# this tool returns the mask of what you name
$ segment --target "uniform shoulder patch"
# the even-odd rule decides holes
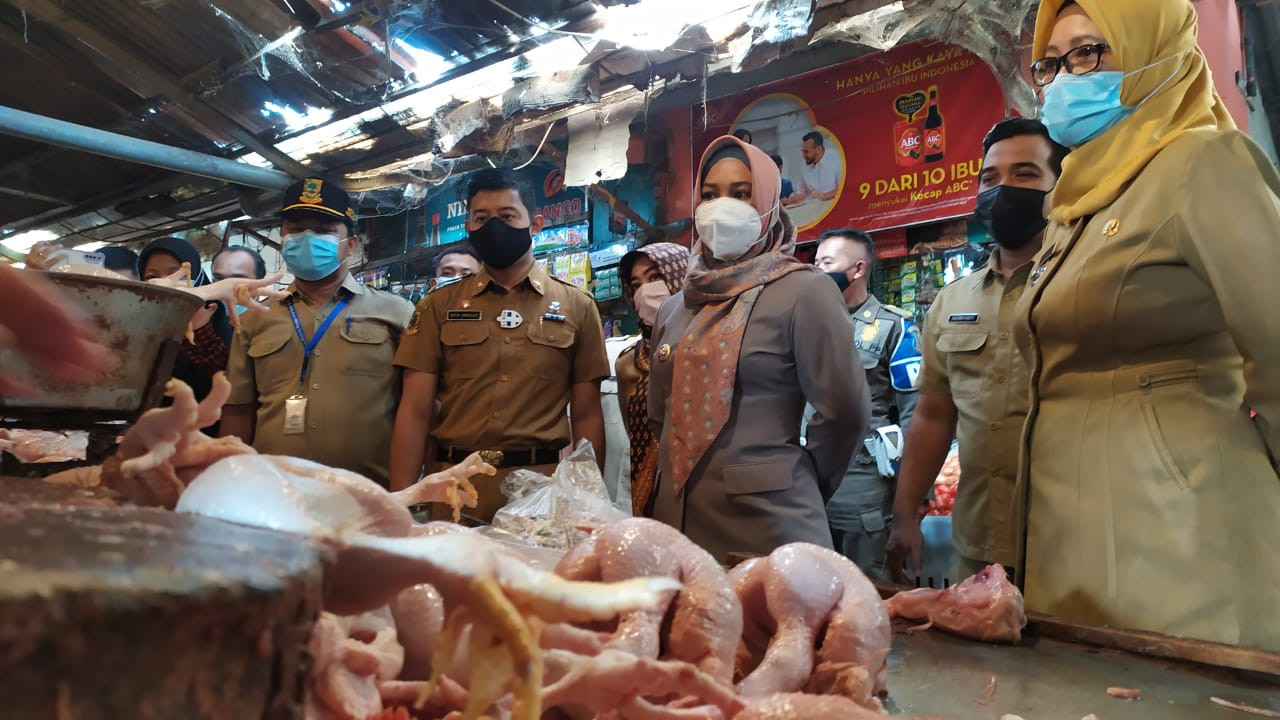
[[[914,322],[910,320],[904,320],[904,331],[892,353],[890,360],[890,370],[891,382],[894,389],[901,392],[907,392],[917,390],[919,377],[922,367],[921,345],[919,331]]]
[[[896,306],[886,304],[882,304],[881,307],[891,313],[903,318],[911,318],[912,314]]]

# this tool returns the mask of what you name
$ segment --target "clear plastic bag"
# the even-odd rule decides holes
[[[548,548],[568,549],[587,537],[592,528],[625,519],[627,515],[612,504],[590,443],[584,440],[559,464],[551,477],[527,470],[517,470],[502,481],[501,490],[510,502],[495,514],[491,527],[512,534],[530,545]]]

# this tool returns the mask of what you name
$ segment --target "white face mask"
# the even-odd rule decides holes
[[[654,326],[658,309],[665,300],[671,296],[665,282],[659,280],[640,285],[635,292],[633,300],[637,314],[641,322],[650,327]]]
[[[701,243],[707,247],[715,258],[723,262],[732,262],[744,256],[761,238],[761,218],[753,206],[746,202],[732,198],[717,198],[698,205],[694,213],[695,226]]]

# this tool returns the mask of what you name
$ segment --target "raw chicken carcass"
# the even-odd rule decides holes
[[[885,672],[891,637],[890,623],[882,601],[872,584],[850,560],[832,551],[809,543],[792,543],[778,548],[766,558],[755,558],[737,566],[729,574],[744,609],[744,628],[739,656],[743,678],[738,686],[743,696],[760,696],[804,690],[820,694],[841,694],[866,707],[879,708],[876,696],[886,691]]]
[[[432,674],[432,659],[445,624],[445,611],[443,599],[435,588],[428,584],[419,584],[406,589],[397,595],[390,606],[405,654],[403,670],[399,679],[406,680],[428,680]]]
[[[992,564],[959,584],[943,590],[924,588],[900,592],[890,598],[886,603],[891,616],[928,621],[921,629],[927,629],[934,626],[957,635],[986,642],[1016,643],[1020,641],[1022,628],[1027,624],[1022,594],[1009,580],[1002,565]]]
[[[613,584],[571,582],[531,567],[472,531],[409,538],[414,523],[405,506],[409,496],[395,496],[360,475],[294,458],[246,454],[221,460],[196,478],[181,496],[176,509],[222,520],[306,536],[333,549],[335,557],[326,574],[324,608],[343,615],[364,612],[389,604],[405,589],[427,582],[439,591],[448,612],[440,648],[453,649],[463,629],[469,628],[468,661],[472,668],[466,717],[475,717],[501,695],[509,681],[515,684],[516,706],[512,717],[531,720],[539,715],[543,664],[531,618],[547,622],[603,621],[640,608],[655,607],[681,585],[668,578],[640,578]],[[447,472],[453,476],[474,474],[488,467],[473,457]],[[439,675],[443,662],[433,662],[433,674]]]
[[[880,720],[886,716],[877,712],[865,709],[848,698],[832,695],[817,695],[797,693],[780,693],[749,699],[746,708],[734,717],[735,720]]]
[[[57,432],[53,431],[0,428],[0,450],[9,453],[23,463],[44,463],[67,462],[85,459],[88,445],[88,433],[84,431]]]
[[[170,380],[166,386],[166,395],[172,399],[172,405],[147,411],[126,431],[116,452],[101,465],[76,468],[44,478],[46,482],[75,484],[84,487],[104,486],[139,504],[173,508],[188,482],[218,460],[236,455],[253,454],[254,449],[234,437],[211,438],[199,430],[220,420],[222,407],[230,393],[231,386],[222,372],[213,377],[210,393],[198,404],[189,386],[179,380]]]
[[[323,612],[314,626],[308,648],[312,659],[311,674],[313,692],[308,713],[309,720],[333,718],[340,720],[364,720],[384,709],[378,683],[395,679],[402,671],[404,652],[398,641],[388,610],[383,610],[352,617],[342,617]]]
[[[671,601],[669,625],[663,624],[669,609],[665,606],[635,611],[622,616],[608,647],[625,650],[643,658],[656,659],[661,657],[689,662],[726,684],[732,681],[734,657],[742,630],[742,607],[724,571],[711,555],[670,526],[647,518],[630,518],[596,530],[590,537],[570,550],[556,568],[557,575],[574,580],[610,582],[645,576],[667,576],[683,582],[683,588]]]
[[[721,682],[688,663],[677,661],[661,661],[639,657],[623,650],[607,649],[596,656],[586,656],[560,650],[547,651],[548,676],[554,680],[544,692],[545,707],[584,708],[600,716],[615,710],[620,717],[652,720],[690,718],[733,718],[744,706],[730,685]],[[666,707],[643,698],[652,697],[678,696],[684,699],[678,707]],[[686,707],[690,698],[700,703],[701,707]]]

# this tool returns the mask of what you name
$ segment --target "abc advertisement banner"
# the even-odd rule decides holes
[[[717,100],[708,107],[713,131],[695,135],[695,158],[716,135],[744,129],[751,133],[751,142],[782,161],[785,208],[795,222],[802,240],[814,238],[824,229],[849,225],[869,230],[881,230],[968,215],[973,210],[982,155],[981,140],[988,129],[1004,116],[1003,92],[988,66],[973,54],[958,47],[925,41],[878,53]]]

